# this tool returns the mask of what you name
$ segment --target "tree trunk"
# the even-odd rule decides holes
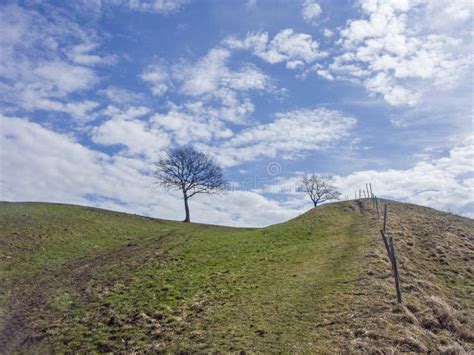
[[[188,197],[185,192],[184,194],[184,198],[185,210],[186,216],[183,222],[189,223],[190,221],[190,214],[188,202]]]
[[[318,202],[317,201],[313,201],[314,205],[314,207],[317,207]]]

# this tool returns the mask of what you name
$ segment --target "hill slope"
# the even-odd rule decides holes
[[[417,206],[386,201],[389,207],[389,230],[398,248],[404,303],[402,307],[396,306],[389,263],[378,231],[381,223],[368,200],[323,205],[291,221],[261,229],[243,229],[165,221],[78,206],[36,203],[0,203],[0,279],[3,286],[0,292],[0,348],[6,353],[14,351],[222,351],[292,352],[325,351],[371,351],[380,350],[421,351],[432,350],[455,352],[473,350],[474,306],[473,295],[474,224],[471,220]]]

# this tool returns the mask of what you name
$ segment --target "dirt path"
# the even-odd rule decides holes
[[[29,352],[34,351],[44,338],[44,330],[34,325],[34,321],[36,316],[47,317],[47,313],[42,311],[48,305],[51,291],[66,284],[76,293],[81,304],[87,304],[90,300],[91,295],[87,292],[87,285],[95,273],[99,270],[121,261],[139,258],[151,252],[149,248],[140,247],[136,244],[132,242],[115,249],[109,250],[93,257],[88,257],[76,259],[65,264],[57,272],[41,271],[29,279],[21,279],[15,283],[11,299],[4,312],[4,320],[0,326],[0,354],[10,354],[20,349]],[[154,250],[158,249],[163,240],[168,234],[154,241]],[[140,263],[136,262],[130,264],[130,268],[137,268]]]
[[[28,348],[33,344],[41,340],[41,336],[33,330],[30,324],[30,311],[33,309],[40,309],[44,306],[47,295],[45,291],[51,286],[47,281],[38,282],[36,277],[28,281],[22,280],[16,285],[17,290],[14,294],[12,302],[6,306],[4,321],[0,330],[0,348],[2,354],[9,354],[19,347]],[[34,284],[33,288],[28,292],[20,292],[23,284]]]

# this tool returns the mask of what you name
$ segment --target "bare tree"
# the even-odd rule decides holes
[[[314,204],[315,207],[320,203],[330,200],[337,199],[340,195],[336,188],[331,184],[332,178],[329,176],[325,176],[314,174],[309,175],[305,175],[302,180],[302,190],[308,194]]]
[[[227,187],[226,181],[224,180],[222,170],[213,160],[204,154],[195,150],[191,147],[178,147],[180,148],[171,149],[166,152],[165,156],[156,163],[156,167],[155,176],[159,184],[169,189],[181,190],[183,194],[186,216],[184,222],[190,222],[190,214],[188,200],[195,195],[201,193],[214,193],[224,191]]]

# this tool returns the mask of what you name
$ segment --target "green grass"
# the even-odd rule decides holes
[[[239,352],[316,352],[390,350],[422,350],[430,346],[437,350],[463,343],[458,338],[462,326],[455,317],[447,328],[434,318],[428,318],[441,333],[439,342],[433,341],[433,329],[423,329],[423,319],[441,310],[425,307],[431,288],[448,303],[461,305],[460,320],[470,325],[472,304],[465,296],[472,286],[468,278],[460,279],[461,265],[470,254],[443,249],[450,262],[437,267],[424,251],[425,231],[417,229],[419,217],[434,218],[423,210],[416,215],[399,203],[391,210],[392,232],[398,242],[404,290],[410,311],[394,306],[393,288],[383,247],[377,235],[379,222],[367,204],[345,202],[324,205],[288,222],[261,229],[245,229],[166,221],[78,206],[37,203],[0,203],[0,280],[3,286],[0,292],[0,345],[5,351],[36,352]],[[462,238],[445,242],[447,247],[453,243],[472,245],[463,239],[472,228],[471,221],[448,224],[450,236],[459,229]],[[443,278],[434,285],[420,286],[419,278],[434,280],[425,271],[444,267]],[[398,220],[409,221],[411,215],[413,230],[404,225],[397,227]],[[394,334],[388,339],[384,332],[389,327]],[[415,327],[409,336],[405,334],[409,327]],[[412,323],[405,323],[412,318],[418,318]],[[415,333],[419,340],[410,338]]]
[[[341,204],[335,204],[289,222],[263,229],[242,229],[156,220],[87,208],[48,204],[5,204],[0,207],[2,226],[2,244],[6,246],[1,259],[0,277],[14,291],[19,288],[34,293],[41,284],[54,291],[42,296],[48,299],[29,317],[37,329],[47,334],[41,345],[56,351],[133,350],[157,350],[180,351],[204,350],[305,351],[317,344],[337,344],[337,338],[327,339],[324,328],[316,332],[314,327],[345,316],[350,303],[345,297],[347,289],[359,271],[358,265],[367,236],[362,235],[359,212]],[[3,304],[7,302],[11,293],[3,296]]]

